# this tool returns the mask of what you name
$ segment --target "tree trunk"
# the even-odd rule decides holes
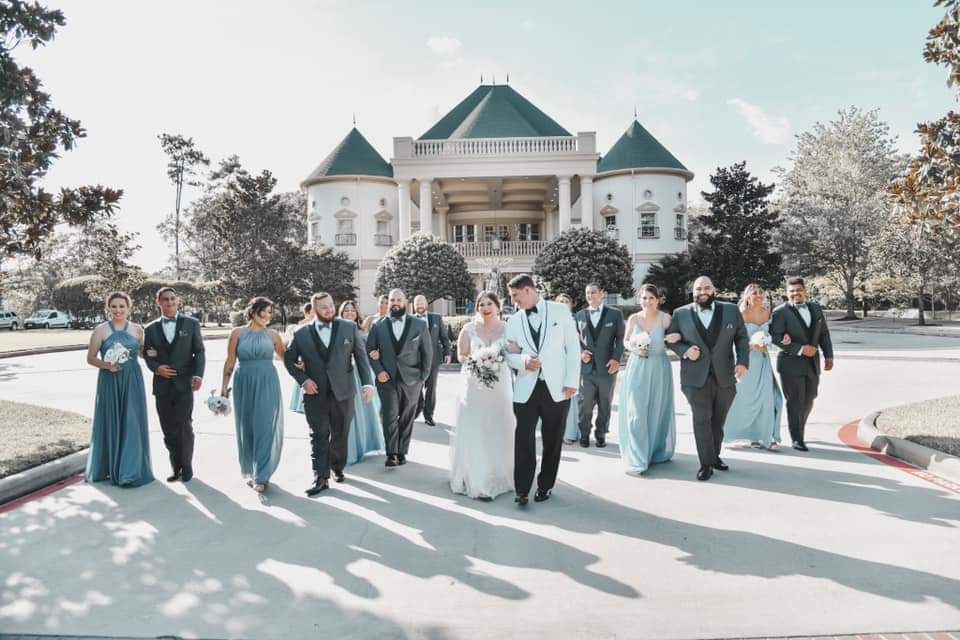
[[[918,326],[925,326],[924,293],[924,287],[921,285],[918,298]]]
[[[867,299],[865,295],[862,300],[862,316],[865,320],[868,316],[868,308]]]
[[[846,303],[847,309],[845,319],[856,319],[856,301],[852,287],[848,286],[845,293]]]

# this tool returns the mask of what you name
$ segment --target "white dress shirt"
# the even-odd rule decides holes
[[[698,306],[697,315],[701,323],[705,328],[709,328],[711,322],[713,317],[714,311],[714,307],[715,303],[711,303],[710,307],[704,308]]]
[[[807,327],[810,327],[812,319],[810,310],[806,303],[802,305],[794,305]]]
[[[400,318],[390,318],[392,330],[395,338],[398,342],[400,340],[404,330],[407,318],[406,313]]]
[[[600,320],[603,310],[603,304],[601,303],[596,309],[592,308],[593,307],[589,308],[589,315],[590,321],[593,327],[596,328]]]
[[[330,344],[332,322],[323,327],[320,320],[314,320],[314,327],[318,334],[324,346],[329,348]]]
[[[167,317],[162,315],[161,322],[161,327],[168,344],[172,344],[176,335],[176,320],[178,319],[179,313],[177,313],[173,318],[174,322],[164,321]]]

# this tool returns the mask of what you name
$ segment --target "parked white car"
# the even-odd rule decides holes
[[[39,328],[69,328],[71,319],[68,313],[50,309],[41,309],[25,320],[23,325],[24,329]]]
[[[12,331],[15,331],[21,328],[21,322],[15,311],[0,311],[0,329],[8,329]]]

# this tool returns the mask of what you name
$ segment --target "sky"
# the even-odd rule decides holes
[[[140,232],[143,248],[135,259],[150,272],[164,266],[171,253],[154,228],[173,209],[174,195],[157,137],[163,131],[191,136],[214,162],[236,153],[250,171],[271,170],[281,191],[292,191],[350,130],[355,115],[358,128],[388,161],[394,136],[418,137],[483,81],[509,84],[571,132],[596,131],[599,150],[603,154],[629,126],[634,116],[696,175],[687,191],[694,204],[716,168],[747,160],[747,167],[764,181],[773,181],[773,167],[788,166],[796,135],[851,105],[878,110],[904,152],[916,151],[916,122],[935,119],[956,105],[943,68],[922,62],[925,35],[943,13],[928,0],[683,1],[565,2],[366,2],[362,0],[187,1],[59,0],[45,3],[64,12],[68,23],[48,46],[37,51],[17,50],[18,61],[35,69],[58,108],[83,122],[89,136],[58,161],[47,177],[46,187],[103,184],[125,190],[117,220],[124,230]]]

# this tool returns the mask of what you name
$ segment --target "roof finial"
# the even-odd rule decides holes
[[[481,71],[480,78],[480,84],[482,85],[484,81],[483,74]]]
[[[356,126],[356,116],[355,112],[353,112],[352,118],[354,129]]]
[[[634,119],[636,120],[638,116],[637,108],[635,104],[634,106]]]
[[[510,81],[509,76],[509,72],[507,72],[506,77],[506,82],[508,85]]]
[[[495,85],[496,85],[495,75],[495,71],[492,75],[492,84]]]

